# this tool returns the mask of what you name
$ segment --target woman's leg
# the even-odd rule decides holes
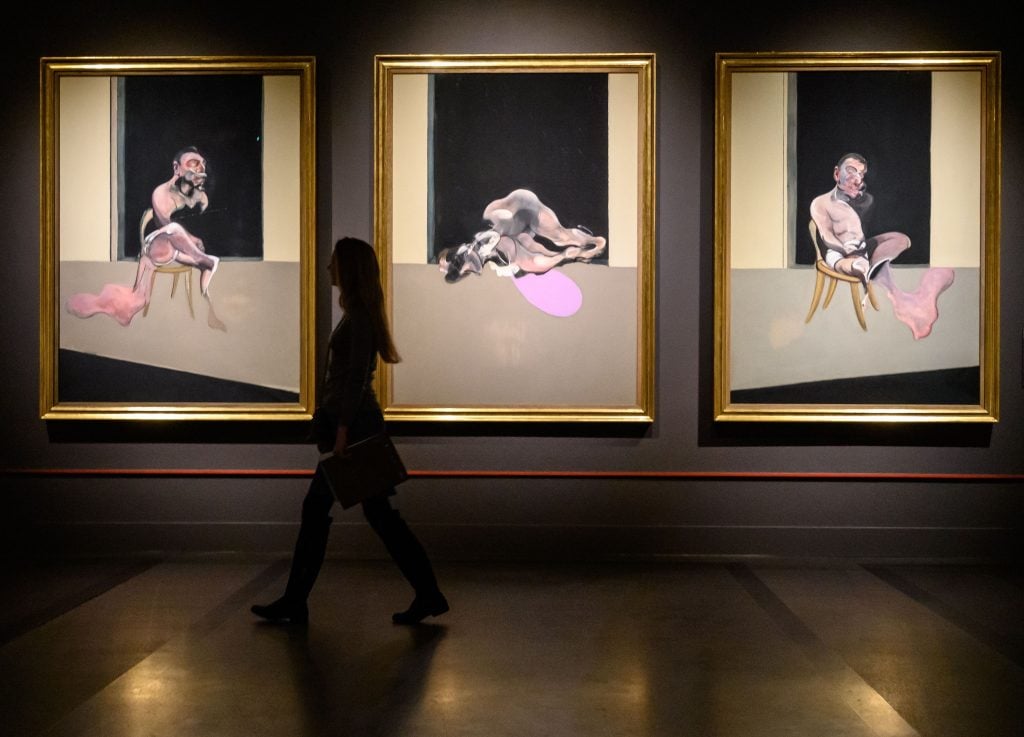
[[[411,606],[404,612],[398,612],[393,615],[393,621],[402,624],[414,624],[429,616],[436,616],[448,611],[449,605],[439,588],[431,563],[423,547],[398,511],[393,508],[387,495],[380,495],[362,503],[364,515],[371,526],[380,538],[402,574],[414,589],[415,597]]]
[[[273,603],[266,605],[254,605],[251,609],[253,613],[270,620],[289,620],[296,623],[308,622],[307,600],[321,568],[325,555],[330,525],[333,518],[328,514],[334,501],[329,488],[317,470],[303,503],[301,523],[295,546],[290,572],[284,595]]]

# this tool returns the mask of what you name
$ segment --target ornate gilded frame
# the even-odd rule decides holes
[[[561,55],[382,55],[375,58],[375,242],[383,267],[388,312],[403,362],[380,367],[377,386],[387,420],[539,422],[651,422],[653,418],[654,314],[655,93],[654,54]],[[551,270],[581,283],[582,308],[570,317],[546,315],[515,293],[520,284],[486,269],[457,283],[446,283],[432,254],[426,213],[446,192],[439,171],[453,163],[431,135],[459,139],[471,125],[492,126],[495,138],[530,137],[558,129],[553,112],[590,93],[560,98],[550,90],[579,80],[582,73],[596,89],[598,115],[580,111],[580,120],[608,116],[608,130],[594,138],[593,160],[608,157],[609,265],[570,263]],[[473,123],[442,123],[434,107],[438,86],[462,85],[464,81],[479,93],[479,106],[463,109]],[[467,146],[463,154],[471,167],[497,172],[496,181],[512,168],[511,161],[533,153],[529,144],[489,157]],[[544,112],[553,117],[543,125],[536,115],[520,115],[527,107],[543,107],[532,94],[519,96],[499,114],[506,85],[543,88],[552,104]],[[486,205],[515,187],[533,188],[535,168],[503,189],[473,190],[473,205],[466,208],[468,221],[479,218]],[[563,205],[548,201],[546,191],[535,193],[557,212]],[[467,226],[463,232],[472,241],[474,228]],[[454,248],[465,240],[443,243]]]
[[[304,420],[312,416],[315,378],[315,61],[314,57],[209,57],[76,57],[40,59],[40,416],[48,420]],[[248,215],[261,239],[253,256],[220,255],[206,294],[202,292],[199,268],[182,267],[172,280],[145,266],[153,287],[143,289],[141,220],[151,190],[170,176],[177,147],[199,143],[209,162],[208,207],[196,221],[219,219],[228,237],[201,245],[208,254],[225,254],[224,243],[244,240],[239,225]],[[131,114],[158,100],[165,93],[161,116],[135,128],[153,137],[128,146]],[[160,179],[130,189],[128,170],[147,157],[158,160]],[[220,117],[203,122],[201,106],[218,96]],[[126,300],[114,309],[100,294]],[[236,202],[244,180],[249,199]],[[179,140],[174,149],[156,144],[165,140]],[[251,176],[232,166],[244,160]],[[101,304],[114,312],[89,314]],[[244,156],[233,151],[244,138]],[[129,239],[139,255],[128,256]]]
[[[723,422],[997,422],[999,411],[999,251],[1001,147],[1000,60],[999,52],[718,53],[716,57],[714,372],[714,419]],[[843,153],[871,146],[867,182],[881,183],[874,201],[883,199],[881,184],[894,188],[904,173],[881,153],[912,144],[924,147],[923,186],[913,191],[927,204],[930,260],[914,270],[892,261],[892,273],[912,289],[918,275],[932,266],[950,266],[956,277],[938,299],[938,317],[930,334],[898,324],[889,289],[877,289],[875,310],[861,291],[863,307],[859,316],[845,283],[833,282],[834,302],[815,265],[794,263],[795,243],[808,238],[809,213],[797,171],[821,172],[819,192],[834,187],[833,166]],[[834,95],[849,111],[875,102],[868,92],[915,75],[924,92],[921,106],[931,129],[895,126],[887,111],[875,111],[864,138],[834,124],[840,114],[808,103]],[[830,152],[802,171],[800,167],[817,145]],[[874,232],[893,229],[880,221]],[[808,90],[825,89],[817,99]],[[940,383],[951,378],[963,384]]]

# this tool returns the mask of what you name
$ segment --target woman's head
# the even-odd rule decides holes
[[[392,341],[384,306],[384,300],[379,267],[374,249],[370,244],[357,238],[345,237],[335,243],[329,266],[332,282],[340,291],[339,304],[346,313],[360,307],[369,314],[377,339],[379,352],[383,360],[390,363],[400,360]]]
[[[347,237],[336,241],[332,254],[330,264],[333,285],[339,287],[341,294],[341,303],[343,308],[358,304],[367,307],[373,307],[382,298],[380,286],[380,272],[375,252],[369,243],[355,238]]]

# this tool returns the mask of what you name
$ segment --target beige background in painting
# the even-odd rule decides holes
[[[982,230],[981,221],[982,162],[979,157],[982,139],[981,76],[979,72],[934,72],[932,76],[933,109],[932,124],[932,199],[931,226],[932,239],[931,260],[933,265],[978,268],[980,264]]]
[[[424,263],[427,251],[428,151],[428,80],[427,74],[395,74],[392,78],[393,163],[392,209],[393,317],[395,337],[404,360],[394,368],[392,404],[436,406],[633,406],[637,399],[637,271],[639,228],[639,85],[635,74],[610,74],[609,85],[609,266],[573,264],[558,268],[583,289],[583,309],[569,318],[555,318],[530,305],[509,279],[498,277],[490,270],[452,285],[445,282],[436,265]],[[481,214],[487,204],[486,197],[480,203]]]
[[[264,77],[264,96],[263,161],[264,261],[298,262],[300,253],[301,161],[301,89],[298,75],[270,75]]]
[[[279,285],[300,283],[298,263],[234,261],[224,263],[216,273],[210,291],[217,316],[228,326],[226,331],[212,329],[207,325],[208,302],[199,295],[198,274],[193,272],[193,300],[195,319],[189,316],[184,283],[180,281],[173,299],[170,294],[173,275],[157,275],[148,316],[140,311],[126,328],[104,314],[81,319],[61,308],[59,315],[60,348],[288,391],[299,392],[300,302],[292,290],[282,290]],[[135,276],[136,262],[77,262],[61,265],[60,294],[95,293],[106,283],[132,285]]]
[[[393,267],[395,340],[404,361],[394,366],[394,404],[438,407],[493,406],[633,406],[636,401],[636,306],[636,270],[571,263],[559,269],[581,286],[584,304],[574,316],[559,318],[544,313],[523,299],[511,278],[500,277],[488,268],[479,277],[467,277],[456,285],[445,283],[435,264],[397,264]]]
[[[980,300],[978,269],[957,268],[955,282],[939,299],[940,316],[930,337],[915,341],[908,327],[894,317],[892,305],[882,290],[878,290],[880,311],[865,307],[868,330],[863,332],[855,316],[848,285],[840,285],[828,309],[819,307],[809,323],[805,323],[815,279],[813,270],[807,269],[734,269],[731,275],[734,311],[731,317],[731,389],[737,390],[833,379],[975,366],[979,364],[978,305]],[[894,269],[896,282],[904,289],[911,290],[920,282],[923,268]],[[870,398],[837,398],[837,401],[871,402]]]
[[[112,183],[116,181],[116,174],[112,172],[111,81],[109,77],[83,77],[61,77],[59,107],[59,205],[58,224],[60,237],[59,252],[61,261],[109,261],[112,247]]]
[[[730,252],[732,268],[786,268],[787,257],[786,133],[787,129],[786,86],[787,75],[780,73],[744,73],[731,75],[733,87],[731,120],[732,136],[730,167]]]
[[[139,313],[126,329],[104,314],[81,320],[61,309],[59,347],[107,357],[295,392],[299,390],[300,326],[299,263],[300,247],[300,82],[298,76],[264,76],[264,169],[271,174],[264,177],[264,261],[258,261],[222,260],[210,288],[217,316],[229,326],[226,332],[212,329],[206,324],[207,302],[199,296],[198,273],[193,271],[195,319],[189,317],[182,282],[173,301],[167,304],[172,277],[158,274],[148,316]],[[98,293],[106,283],[132,285],[138,263],[112,261],[112,181],[96,176],[97,171],[110,171],[112,130],[111,78],[104,77],[63,77],[60,83],[60,303],[76,292]]]
[[[392,263],[425,263],[427,254],[428,156],[427,144],[428,126],[428,104],[429,74],[395,74],[392,78],[393,89],[392,110],[392,232],[391,257]]]

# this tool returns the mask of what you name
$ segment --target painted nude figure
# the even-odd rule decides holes
[[[890,262],[910,247],[910,238],[903,233],[891,231],[865,238],[861,220],[873,204],[873,197],[866,189],[867,161],[861,154],[849,153],[842,157],[832,172],[836,187],[812,200],[810,211],[825,249],[824,259],[830,267],[841,273],[857,277],[866,285],[872,280],[884,287],[893,306],[896,317],[909,326],[915,339],[927,338],[938,316],[937,300],[940,294],[952,284],[955,272],[948,268],[928,268],[917,289],[912,292],[902,291],[894,282]]]
[[[530,274],[543,274],[561,264],[571,262],[589,262],[605,253],[606,239],[595,235],[582,226],[567,228],[561,225],[555,212],[540,201],[536,194],[526,189],[517,189],[505,197],[491,202],[485,209],[483,218],[491,227],[475,234],[471,242],[443,250],[439,255],[439,266],[447,282],[455,282],[470,274],[480,274],[484,263],[490,263],[499,276],[518,277]]]
[[[144,235],[134,284],[131,289],[123,285],[106,284],[98,295],[85,293],[73,295],[67,300],[66,307],[72,314],[84,318],[99,313],[106,313],[126,327],[136,315],[149,301],[150,277],[155,268],[173,264],[189,265],[200,270],[200,290],[209,305],[208,324],[215,329],[227,329],[214,313],[209,294],[210,283],[219,263],[219,258],[206,253],[203,242],[171,217],[184,209],[202,214],[210,203],[205,189],[207,161],[196,148],[190,146],[179,151],[174,158],[171,177],[156,187],[151,195],[151,207],[143,215],[140,230]]]
[[[220,259],[206,253],[202,240],[188,232],[180,223],[172,221],[172,215],[183,210],[204,212],[210,203],[205,188],[206,178],[206,160],[193,146],[179,152],[172,165],[172,177],[156,187],[151,196],[152,209],[144,215],[143,229],[147,227],[151,219],[158,227],[145,236],[141,250],[155,266],[163,266],[175,263],[193,266],[201,270],[200,287],[202,296],[208,296],[209,286]]]

